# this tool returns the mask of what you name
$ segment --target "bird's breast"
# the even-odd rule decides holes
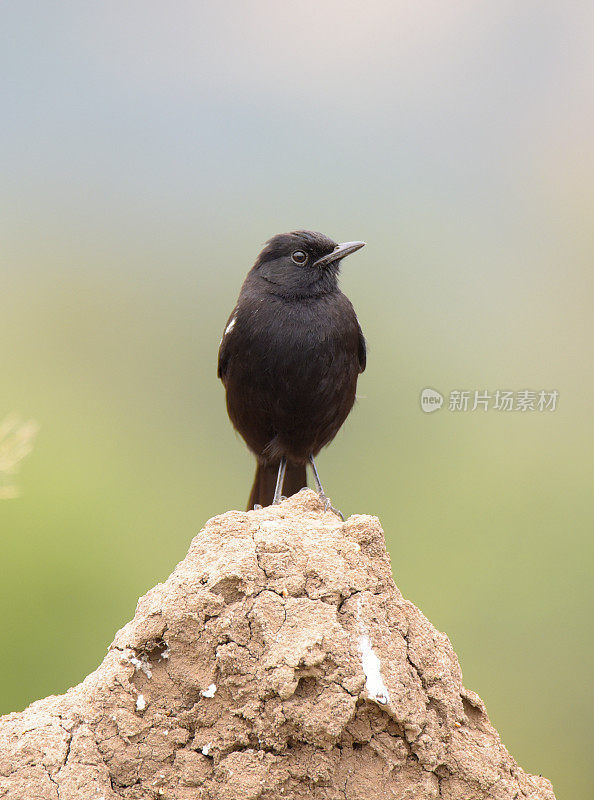
[[[344,349],[348,348],[349,328],[337,310],[324,303],[304,303],[289,303],[259,308],[254,311],[249,331],[249,348],[255,357],[264,361],[271,367],[292,362],[298,362],[307,370],[314,366],[310,360],[324,362]]]
[[[358,371],[357,318],[338,303],[321,302],[285,303],[271,303],[265,301],[252,309],[250,315],[237,322],[232,333],[235,344],[231,381],[236,385],[249,386],[255,396],[267,398],[267,404],[281,399],[309,406],[318,400],[329,399],[335,394],[344,393],[351,384],[353,393]]]

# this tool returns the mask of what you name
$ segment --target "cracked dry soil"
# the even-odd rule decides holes
[[[0,720],[0,799],[5,800],[260,800],[366,800],[443,798],[447,800],[555,800],[549,780],[524,773],[504,748],[478,695],[464,688],[459,663],[447,637],[436,630],[414,605],[404,599],[393,582],[383,532],[376,517],[356,515],[343,522],[323,510],[314,491],[304,490],[280,505],[246,513],[232,511],[211,520],[192,542],[188,554],[167,580],[140,598],[134,619],[118,632],[100,668],[64,695],[48,697]]]

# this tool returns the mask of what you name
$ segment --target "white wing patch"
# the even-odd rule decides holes
[[[222,345],[223,341],[228,334],[232,331],[235,325],[236,319],[236,315],[234,315],[228,324],[219,343],[219,347]]]
[[[236,316],[233,316],[227,327],[224,332],[224,336],[228,335],[233,329],[235,325],[236,320]]]

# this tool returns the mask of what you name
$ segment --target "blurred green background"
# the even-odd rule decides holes
[[[158,3],[154,2],[50,3],[11,0],[0,8],[0,167],[0,418],[13,411],[41,426],[35,446],[16,479],[22,496],[0,501],[3,656],[0,660],[0,712],[19,710],[38,697],[64,691],[97,666],[116,630],[132,615],[139,595],[168,575],[206,519],[227,509],[244,508],[254,463],[228,422],[216,368],[217,343],[242,281],[265,239],[280,231],[307,227],[341,240],[364,239],[369,245],[343,266],[342,285],[355,305],[369,345],[368,369],[359,382],[359,403],[333,445],[318,458],[321,476],[334,502],[346,513],[375,513],[382,519],[399,588],[454,642],[468,687],[480,692],[506,746],[524,769],[550,777],[560,798],[585,798],[591,771],[588,755],[592,707],[587,665],[591,652],[592,293],[594,120],[591,91],[593,14],[590,2],[346,2]],[[426,385],[441,390],[558,390],[556,412],[420,412],[419,393]]]

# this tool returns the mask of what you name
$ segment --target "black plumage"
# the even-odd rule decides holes
[[[227,408],[230,419],[259,461],[248,507],[278,502],[283,493],[288,496],[306,485],[306,463],[311,463],[319,493],[326,500],[315,466],[314,458],[335,436],[353,406],[358,376],[366,367],[365,341],[352,304],[338,287],[338,273],[341,259],[363,246],[363,242],[337,243],[320,233],[297,231],[275,236],[267,243],[244,281],[236,306],[230,316],[219,348],[218,373],[226,389]]]

